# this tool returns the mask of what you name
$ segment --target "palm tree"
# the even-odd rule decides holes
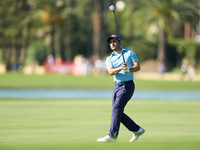
[[[93,54],[98,57],[99,57],[100,49],[100,35],[102,27],[101,24],[101,1],[99,0],[94,0],[94,12],[93,27],[93,52],[94,50]]]
[[[2,18],[0,22],[1,29],[0,32],[1,38],[0,43],[1,43],[3,47],[3,52],[2,50],[3,56],[2,60],[3,59],[5,63],[7,71],[12,69],[12,64],[15,64],[15,69],[17,69],[19,64],[24,64],[24,63],[26,52],[27,47],[30,40],[30,25],[32,21],[33,23],[31,16],[31,8],[29,3],[24,1],[25,0],[13,0],[15,1],[9,0],[5,1],[5,0],[4,1],[0,1],[0,5],[5,7],[1,7],[0,17]]]
[[[190,23],[193,18],[198,16],[198,12],[195,5],[195,0],[190,1],[182,0],[147,0],[149,1],[143,0],[141,0],[137,2],[137,6],[135,12],[135,16],[137,19],[135,22],[142,26],[146,28],[148,34],[152,35],[152,28],[156,29],[158,29],[153,31],[157,31],[158,35],[158,44],[157,59],[162,63],[166,64],[166,42],[168,37],[173,36],[172,30],[175,29],[180,28],[180,23],[188,22]]]
[[[94,55],[98,58],[103,58],[106,54],[106,49],[107,45],[106,42],[100,42],[103,41],[106,39],[106,30],[105,30],[107,22],[107,16],[109,4],[109,1],[107,0],[95,0],[93,1],[94,6],[93,23],[93,55]],[[105,7],[102,7],[103,6]]]

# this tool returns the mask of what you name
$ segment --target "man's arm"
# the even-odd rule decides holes
[[[110,75],[114,75],[121,71],[121,70],[125,70],[126,68],[126,63],[123,63],[120,67],[116,68],[112,68],[114,67],[111,65],[107,67],[107,70]]]
[[[129,68],[130,72],[136,72],[140,70],[140,66],[139,62],[132,62],[132,64],[133,66]]]

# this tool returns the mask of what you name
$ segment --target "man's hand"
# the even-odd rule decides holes
[[[124,69],[126,73],[129,73],[130,71],[131,70],[127,67],[128,68]]]
[[[127,65],[125,64],[127,63],[123,63],[120,67],[121,70],[125,70]]]
[[[114,67],[111,65],[107,67],[108,72],[110,75],[114,75],[121,71],[122,70],[127,70],[125,71],[130,72],[130,71],[129,67],[128,69],[126,63],[123,63],[120,67],[116,68],[112,68]]]
[[[123,70],[127,73],[131,72],[129,71],[131,70],[127,67],[126,63],[124,63],[120,66],[121,70]]]

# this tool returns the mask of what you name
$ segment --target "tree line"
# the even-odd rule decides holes
[[[117,0],[1,0],[0,3],[0,62],[6,65],[6,69],[10,70],[14,67],[24,66],[36,61],[41,65],[47,58],[51,54],[55,59],[60,58],[65,61],[72,61],[77,54],[81,54],[88,58],[93,55],[99,58],[103,59],[111,53],[108,43],[106,43],[106,39],[109,35],[117,33],[114,17],[112,12],[108,9],[111,4],[116,4]],[[197,68],[200,66],[200,2],[197,0],[142,0],[124,0],[125,7],[115,11],[124,48],[129,49],[133,49],[139,57],[140,62],[150,59],[156,59],[165,64],[167,68],[172,68],[180,65],[183,58],[187,58],[190,64]]]

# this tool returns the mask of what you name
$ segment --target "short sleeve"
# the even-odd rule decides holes
[[[132,63],[133,62],[139,62],[139,61],[136,54],[131,50],[130,53]]]
[[[106,61],[106,65],[107,69],[111,64],[112,66],[111,60],[110,62],[110,57],[107,57]]]

